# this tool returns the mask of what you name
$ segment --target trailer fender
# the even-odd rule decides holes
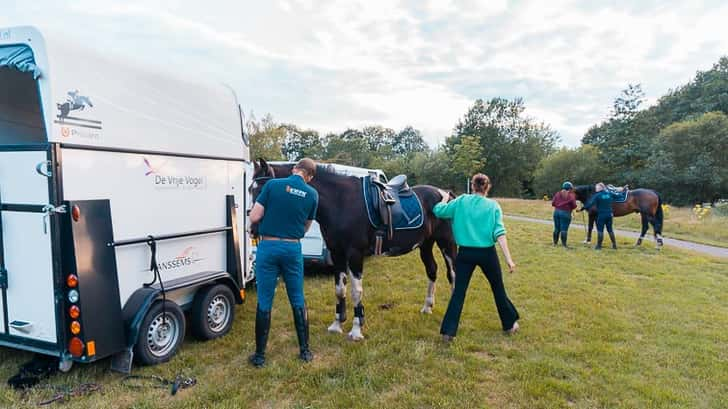
[[[244,289],[239,288],[237,284],[233,278],[229,276],[221,277],[213,282],[225,285],[230,288],[235,298],[236,304],[242,304],[245,300],[245,294]]]
[[[157,299],[161,298],[161,290],[153,287],[144,287],[136,290],[128,300],[123,309],[122,314],[127,337],[127,347],[132,348],[135,344],[138,337],[141,324],[152,305]]]

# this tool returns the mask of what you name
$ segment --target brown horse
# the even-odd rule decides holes
[[[663,246],[662,231],[664,217],[661,198],[658,193],[653,190],[640,188],[629,191],[625,202],[618,203],[616,202],[612,204],[613,213],[615,217],[623,216],[634,213],[640,213],[642,225],[641,234],[635,245],[640,246],[651,223],[653,227],[655,240],[658,249]],[[595,185],[581,185],[574,188],[576,199],[583,204],[595,193]],[[597,214],[596,207],[588,208],[589,216],[588,230],[585,242],[590,243],[593,229]]]

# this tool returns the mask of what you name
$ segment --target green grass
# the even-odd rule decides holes
[[[691,208],[670,207],[665,216],[663,231],[665,237],[685,240],[698,243],[728,248],[728,216],[714,213],[700,220],[694,215]],[[550,201],[497,198],[505,214],[525,216],[543,219],[551,220],[553,211]],[[640,232],[641,228],[641,219],[638,213],[621,217],[615,217],[614,222],[615,228]],[[583,223],[583,215],[574,212],[573,222],[578,223]],[[653,235],[651,226],[648,235]]]
[[[507,221],[512,251],[519,271],[505,277],[507,290],[521,314],[521,331],[511,338],[502,334],[490,291],[483,275],[475,275],[467,298],[458,337],[450,347],[440,342],[437,332],[449,297],[446,282],[442,276],[433,316],[419,314],[427,284],[423,268],[416,253],[395,259],[375,258],[367,260],[364,284],[367,313],[366,341],[351,344],[342,336],[325,333],[333,315],[333,279],[323,276],[307,278],[306,291],[310,309],[312,346],[317,358],[307,366],[296,360],[297,346],[290,310],[283,289],[279,287],[269,348],[269,366],[257,371],[247,366],[246,357],[253,349],[254,292],[238,312],[233,332],[222,339],[205,343],[187,340],[177,357],[165,365],[135,369],[136,374],[158,374],[169,378],[181,372],[198,378],[198,385],[171,398],[164,390],[131,390],[119,384],[119,376],[108,372],[108,361],[74,368],[70,373],[53,377],[53,383],[101,382],[104,390],[88,396],[75,398],[58,408],[110,407],[161,408],[309,408],[369,407],[374,408],[469,408],[473,407],[512,408],[728,408],[728,262],[667,248],[660,253],[651,248],[628,248],[596,252],[583,246],[570,251],[551,247],[549,226]],[[0,407],[32,407],[50,392],[38,390],[23,394],[8,389],[0,385]],[[0,378],[7,379],[30,355],[0,347]]]

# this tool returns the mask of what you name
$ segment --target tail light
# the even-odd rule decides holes
[[[77,337],[73,337],[69,342],[68,349],[72,356],[77,358],[82,356],[85,348],[85,346],[82,340],[81,339]]]
[[[78,285],[78,276],[77,276],[74,274],[69,274],[67,277],[66,283],[69,288],[76,288]]]
[[[73,289],[68,292],[68,301],[75,304],[76,303],[78,302],[79,298],[79,293],[77,290]]]
[[[80,315],[80,309],[77,305],[73,305],[69,308],[68,312],[70,317],[75,320],[76,319],[78,319]]]
[[[70,325],[70,330],[73,335],[77,335],[80,334],[81,330],[81,326],[79,322],[77,321],[72,321]]]
[[[78,205],[74,205],[72,208],[72,213],[71,211],[72,217],[72,219],[76,222],[78,222],[80,219],[81,212],[79,207]]]

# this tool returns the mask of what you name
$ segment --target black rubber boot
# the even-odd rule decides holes
[[[561,233],[560,231],[560,235],[562,246],[565,248],[569,248],[567,244],[568,234],[568,232],[566,231],[562,231]]]
[[[556,246],[557,246],[559,239],[559,232],[555,232],[557,231],[553,232],[553,245]]]
[[[602,233],[598,233],[598,237],[597,244],[595,248],[595,250],[601,250],[604,238],[604,234]]]
[[[271,321],[271,311],[263,311],[258,308],[256,312],[255,334],[256,342],[256,350],[254,354],[250,355],[249,362],[254,366],[258,368],[265,366],[265,354]]]
[[[306,307],[293,309],[294,321],[299,343],[300,351],[299,358],[306,363],[312,361],[314,357],[309,348],[309,326]]]
[[[617,249],[617,244],[616,240],[615,235],[613,232],[609,232],[609,236],[612,244],[612,249]]]

